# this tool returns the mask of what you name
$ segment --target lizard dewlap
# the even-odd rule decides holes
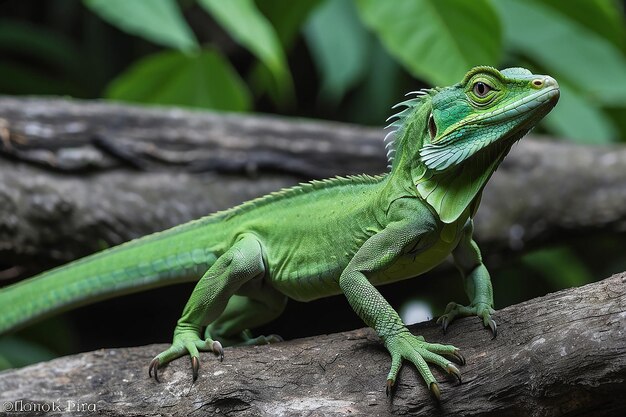
[[[198,281],[175,327],[172,345],[151,360],[148,373],[158,379],[159,366],[183,356],[190,356],[193,379],[197,378],[200,364],[198,351],[211,351],[223,357],[222,344],[262,344],[281,340],[277,335],[252,337],[247,329],[264,324],[281,314],[288,298],[305,301],[343,293],[356,313],[379,335],[391,356],[391,366],[387,378],[387,390],[392,388],[404,359],[414,364],[436,398],[441,391],[427,364],[435,365],[460,378],[459,370],[449,359],[465,362],[455,346],[429,343],[410,333],[396,312],[374,287],[417,276],[439,265],[450,253],[462,274],[470,305],[450,303],[440,320],[444,329],[458,316],[478,315],[495,335],[492,286],[478,247],[472,237],[473,221],[484,186],[513,145],[540,121],[555,105],[559,97],[559,86],[553,78],[516,67],[500,71],[489,67],[475,67],[456,85],[419,91],[400,105],[404,107],[395,117],[386,140],[391,171],[378,177],[365,175],[316,181],[283,190],[209,216],[108,249],[0,290],[0,334],[7,333],[55,313],[114,296],[186,281]]]

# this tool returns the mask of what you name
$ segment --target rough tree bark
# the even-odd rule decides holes
[[[31,99],[0,97],[0,154],[5,158],[0,166],[0,264],[15,267],[0,276],[27,275],[24,264],[40,269],[70,260],[102,248],[180,223],[306,179],[358,173],[378,173],[385,170],[382,130],[334,123],[287,119],[277,117],[229,115],[171,109],[154,109],[90,102],[55,99]],[[486,189],[476,223],[478,239],[487,254],[501,254],[576,234],[626,230],[626,149],[622,147],[598,148],[542,141],[529,136],[513,149]]]
[[[412,326],[413,332],[425,335],[427,340],[453,344],[462,349],[468,364],[460,367],[464,382],[459,385],[454,378],[435,370],[443,394],[441,403],[435,402],[411,365],[404,364],[393,398],[385,398],[385,379],[390,363],[389,356],[369,328],[263,346],[226,348],[224,363],[219,363],[210,353],[202,353],[200,378],[192,385],[189,359],[178,359],[161,370],[159,384],[147,376],[147,363],[167,345],[101,350],[66,357],[16,370],[0,372],[0,403],[7,416],[22,416],[28,408],[57,405],[60,412],[45,415],[91,415],[126,416],[236,415],[241,416],[273,415],[284,416],[337,415],[494,416],[546,417],[557,416],[626,416],[626,339],[624,335],[626,319],[626,272],[597,283],[548,295],[497,311],[495,317],[499,324],[499,335],[494,341],[476,318],[467,318],[454,323],[445,336],[433,321]]]

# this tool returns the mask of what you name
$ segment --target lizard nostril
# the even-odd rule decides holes
[[[544,81],[541,79],[536,79],[532,81],[533,86],[539,88],[540,88],[544,85]]]

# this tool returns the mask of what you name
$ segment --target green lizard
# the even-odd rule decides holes
[[[414,363],[434,396],[440,398],[440,389],[427,364],[437,365],[460,379],[459,370],[446,357],[465,362],[455,346],[429,343],[409,332],[401,318],[374,287],[426,273],[451,254],[461,272],[470,306],[450,303],[440,321],[445,329],[455,317],[476,315],[495,333],[492,287],[478,248],[472,237],[474,215],[484,186],[512,146],[555,106],[560,93],[555,79],[517,67],[499,71],[489,67],[477,67],[469,71],[461,82],[450,87],[421,90],[402,104],[406,108],[396,115],[387,143],[390,172],[379,176],[357,176],[317,181],[283,190],[180,226],[117,246],[0,290],[0,335],[55,313],[117,295],[185,281],[198,281],[175,328],[172,345],[153,359],[148,370],[158,381],[158,368],[180,356],[190,355],[194,382],[199,371],[199,351],[211,351],[223,358],[222,342],[256,344],[281,340],[276,336],[252,338],[248,330],[275,318],[283,311],[287,298],[304,301],[343,293],[356,313],[379,335],[391,356],[391,368],[387,377],[387,393],[392,388],[404,359]]]

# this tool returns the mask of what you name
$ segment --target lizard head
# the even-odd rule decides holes
[[[511,68],[500,71],[490,67],[476,67],[469,71],[460,83],[445,88],[435,88],[409,93],[418,95],[397,105],[406,107],[392,117],[388,128],[392,128],[386,138],[391,177],[410,180],[409,187],[415,186],[418,194],[437,212],[441,221],[445,223],[454,222],[466,213],[474,213],[484,187],[514,143],[536,125],[556,104],[560,94],[557,82],[551,76],[535,75],[523,68]]]
[[[420,160],[432,172],[441,172],[458,165],[486,148],[501,145],[507,148],[523,136],[554,107],[560,95],[559,86],[552,77],[544,75],[536,75],[523,68],[511,68],[500,71],[490,67],[475,67],[466,74],[462,82],[449,87],[430,90],[428,94],[431,98],[431,107],[426,126],[427,134],[419,151]]]

